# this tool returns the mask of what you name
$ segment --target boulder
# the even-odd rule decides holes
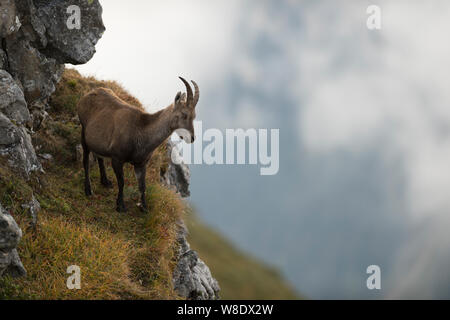
[[[24,209],[28,210],[30,219],[30,225],[33,229],[36,228],[38,220],[38,213],[41,209],[40,203],[39,202],[33,194],[31,200],[27,203],[21,205]]]
[[[24,125],[31,119],[29,111],[22,91],[10,74],[3,70],[0,70],[0,155],[7,156],[9,164],[16,169],[27,178],[30,176],[31,172],[42,168],[40,163],[36,155],[29,135]]]
[[[31,140],[31,138],[24,127],[15,125],[11,120],[1,113],[0,114],[0,155],[8,158],[9,165],[14,168],[26,178],[28,179],[33,171],[40,170],[42,169],[41,165],[35,153]]]
[[[4,8],[6,20],[0,26],[0,32],[6,43],[0,53],[0,67],[6,69],[15,79],[19,80],[23,88],[26,100],[29,104],[37,100],[46,101],[55,90],[55,86],[61,77],[65,63],[82,64],[90,60],[95,52],[95,45],[101,37],[105,29],[101,18],[102,10],[98,0],[34,0],[17,0],[15,5],[13,1],[7,1],[8,6]],[[80,10],[80,28],[70,28],[68,23],[71,19],[72,11],[67,9],[71,6],[77,6]]]
[[[27,102],[31,103],[36,100],[45,100],[56,90],[55,86],[61,77],[65,66],[57,63],[55,59],[47,57],[34,47],[26,32],[22,30],[6,38],[6,48],[8,59],[8,70],[14,78],[18,79],[22,85]]]
[[[13,277],[23,276],[27,273],[21,262],[18,254],[16,248],[22,236],[22,232],[13,218],[0,204],[0,276],[9,275]]]
[[[178,225],[179,227],[177,237],[178,248],[177,264],[173,273],[173,280],[174,288],[179,295],[187,299],[196,300],[210,300],[219,299],[219,294],[220,288],[216,279],[214,279],[208,267],[199,257],[196,251],[192,250],[187,240],[187,229],[183,221],[179,220]],[[189,186],[190,176],[189,167],[182,160],[180,153],[174,143],[168,140],[166,147],[167,151],[168,165],[166,170],[161,173],[161,181],[184,197],[190,196]]]
[[[45,35],[47,39],[47,45],[44,51],[47,57],[55,58],[58,63],[84,64],[89,61],[96,52],[95,47],[96,44],[103,34],[105,30],[102,19],[102,7],[97,0],[54,0],[44,1],[34,1],[36,8],[36,16],[42,23],[45,28]],[[68,25],[72,20],[71,18],[76,12],[69,9],[70,6],[77,6],[80,10],[80,28],[69,28]]]
[[[18,124],[22,124],[30,120],[30,114],[26,104],[23,92],[8,72],[0,69],[0,112]]]
[[[186,239],[187,235],[187,230],[183,222],[179,222],[180,227],[177,240],[179,244],[178,262],[174,270],[173,275],[174,288],[181,297],[192,300],[212,300],[219,299],[219,294],[220,288],[217,281],[212,276],[208,267],[199,257],[196,251],[190,249],[190,246]]]
[[[190,196],[189,186],[190,178],[190,172],[189,168],[182,160],[179,151],[174,143],[169,139],[166,144],[167,152],[167,157],[169,158],[169,162],[167,168],[161,175],[161,181],[167,186],[171,187],[183,197],[187,197]]]

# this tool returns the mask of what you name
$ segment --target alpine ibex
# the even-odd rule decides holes
[[[85,192],[87,196],[92,195],[89,173],[89,155],[91,151],[97,155],[101,178],[101,184],[106,187],[113,187],[106,175],[103,157],[112,158],[112,166],[118,182],[117,212],[126,212],[123,197],[123,189],[124,185],[123,168],[124,162],[133,164],[141,195],[141,203],[143,211],[147,209],[145,194],[146,186],[145,180],[147,163],[151,157],[154,150],[177,129],[184,129],[180,137],[188,143],[193,143],[195,138],[193,122],[196,115],[195,108],[199,99],[199,89],[196,83],[192,81],[195,88],[195,95],[186,79],[180,78],[186,87],[187,94],[178,92],[173,103],[164,109],[152,114],[147,113],[143,110],[128,104],[115,95],[112,90],[104,88],[97,88],[87,94],[78,102],[78,114],[82,128],[81,139],[83,150],[83,163],[85,174]]]

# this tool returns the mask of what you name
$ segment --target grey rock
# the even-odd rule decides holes
[[[31,227],[34,228],[37,226],[38,218],[38,213],[41,209],[41,207],[39,201],[34,197],[36,196],[32,195],[32,198],[28,203],[22,204],[22,208],[26,209],[29,211],[29,215],[31,220]]]
[[[11,166],[18,169],[27,179],[32,171],[41,169],[41,164],[37,158],[31,142],[31,138],[23,125],[31,119],[23,93],[21,89],[8,72],[0,69],[0,155],[8,156],[8,161]]]
[[[34,1],[36,8],[36,16],[43,24],[37,28],[41,33],[44,27],[46,31],[47,45],[44,51],[47,56],[55,59],[59,63],[83,64],[90,60],[95,52],[95,45],[104,33],[105,29],[102,19],[102,7],[97,0],[50,0],[48,1]],[[72,12],[67,13],[68,8],[72,5],[80,7],[80,29],[69,29],[68,25]]]
[[[9,275],[15,277],[25,275],[26,271],[23,266],[18,255],[16,248],[22,236],[22,232],[13,218],[0,204],[0,276]]]
[[[14,121],[18,124],[22,124],[30,120],[30,114],[26,104],[23,92],[8,72],[0,69],[0,112],[1,112],[10,119]]]
[[[43,169],[35,153],[31,140],[31,138],[24,127],[17,126],[11,122],[12,121],[0,112],[0,155],[8,157],[8,162],[10,166],[17,169],[25,178],[29,178],[31,173],[34,171]]]
[[[63,72],[65,63],[78,64],[85,63],[91,59],[95,52],[95,45],[101,37],[105,29],[102,20],[102,8],[97,0],[16,0],[16,5],[13,1],[5,14],[7,18],[2,30],[6,28],[10,31],[4,33],[5,44],[0,53],[0,66],[5,69],[16,79],[21,83],[26,100],[29,104],[37,100],[46,101],[55,90],[55,86],[59,81]],[[72,14],[66,10],[73,5],[78,6],[80,10],[80,29],[69,29],[68,23]]]
[[[189,186],[190,178],[190,172],[189,168],[186,164],[182,162],[180,153],[176,146],[169,139],[166,146],[167,150],[167,154],[169,161],[167,169],[161,176],[161,181],[167,186],[171,187],[183,197],[187,197],[190,196]]]
[[[14,78],[19,80],[23,87],[25,97],[27,102],[30,103],[38,99],[43,100],[47,99],[55,90],[64,70],[64,65],[57,63],[55,59],[47,57],[34,47],[32,42],[23,28],[16,33],[6,38],[6,50],[8,58],[8,70]]]
[[[44,154],[40,154],[38,155],[40,159],[41,158],[43,160],[47,161],[51,161],[53,160],[53,156],[51,154],[45,153]]]
[[[28,27],[29,31],[33,35],[30,34],[29,37],[34,42],[41,48],[46,48],[48,41],[46,35],[46,29],[44,23],[38,18],[37,14],[37,10],[34,4],[37,1],[29,0],[16,0],[16,5],[18,9],[22,16],[22,20],[25,21],[25,25]]]
[[[183,221],[179,220],[178,224],[179,230],[177,236],[178,249],[177,264],[173,272],[173,280],[174,288],[179,295],[187,299],[198,300],[208,300],[219,299],[219,294],[220,288],[218,282],[213,277],[208,267],[199,257],[196,251],[192,250],[187,240],[187,229]],[[167,144],[168,169],[164,172],[161,172],[161,181],[169,187],[180,193],[182,197],[190,196],[189,188],[190,172],[189,168],[182,160],[179,151],[173,143],[169,140]]]
[[[197,252],[190,249],[190,246],[186,239],[187,230],[183,222],[180,222],[180,231],[178,235],[179,251],[178,258],[178,262],[173,274],[174,289],[177,291],[180,296],[193,300],[212,300],[219,299],[219,294],[220,288],[217,281],[212,276],[208,267],[198,256]]]
[[[5,210],[0,203],[0,250],[11,250],[16,248],[22,236],[22,232],[21,230],[11,215]]]
[[[8,252],[0,249],[0,277],[5,276],[10,276],[14,278],[25,276],[27,273],[21,261],[18,253],[16,249],[14,249]]]

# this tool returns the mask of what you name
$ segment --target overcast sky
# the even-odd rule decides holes
[[[77,67],[82,73],[119,81],[151,111],[167,106],[183,86],[177,77],[181,75],[200,83],[201,96],[197,114],[206,127],[231,128],[281,128],[280,175],[263,180],[252,167],[233,168],[198,166],[192,168],[192,201],[204,219],[230,237],[237,245],[279,267],[299,291],[316,298],[450,298],[450,168],[450,92],[448,88],[450,64],[450,43],[448,39],[450,3],[444,0],[420,1],[359,1],[355,0],[275,1],[129,1],[101,0],[106,31],[97,46],[97,53],[89,63]],[[369,292],[365,286],[365,269],[370,263],[382,266],[382,292]],[[370,32],[366,27],[366,8],[371,4],[379,4],[382,10],[382,30]]]

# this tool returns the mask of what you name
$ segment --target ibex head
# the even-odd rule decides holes
[[[193,94],[192,89],[187,81],[183,78],[179,77],[186,87],[187,95],[184,93],[178,92],[175,98],[174,105],[173,114],[172,112],[171,128],[176,131],[179,136],[187,143],[193,143],[195,139],[194,127],[193,122],[196,115],[195,108],[198,102],[199,98],[199,89],[197,85],[194,81],[191,81],[194,86],[195,90],[195,94]]]

